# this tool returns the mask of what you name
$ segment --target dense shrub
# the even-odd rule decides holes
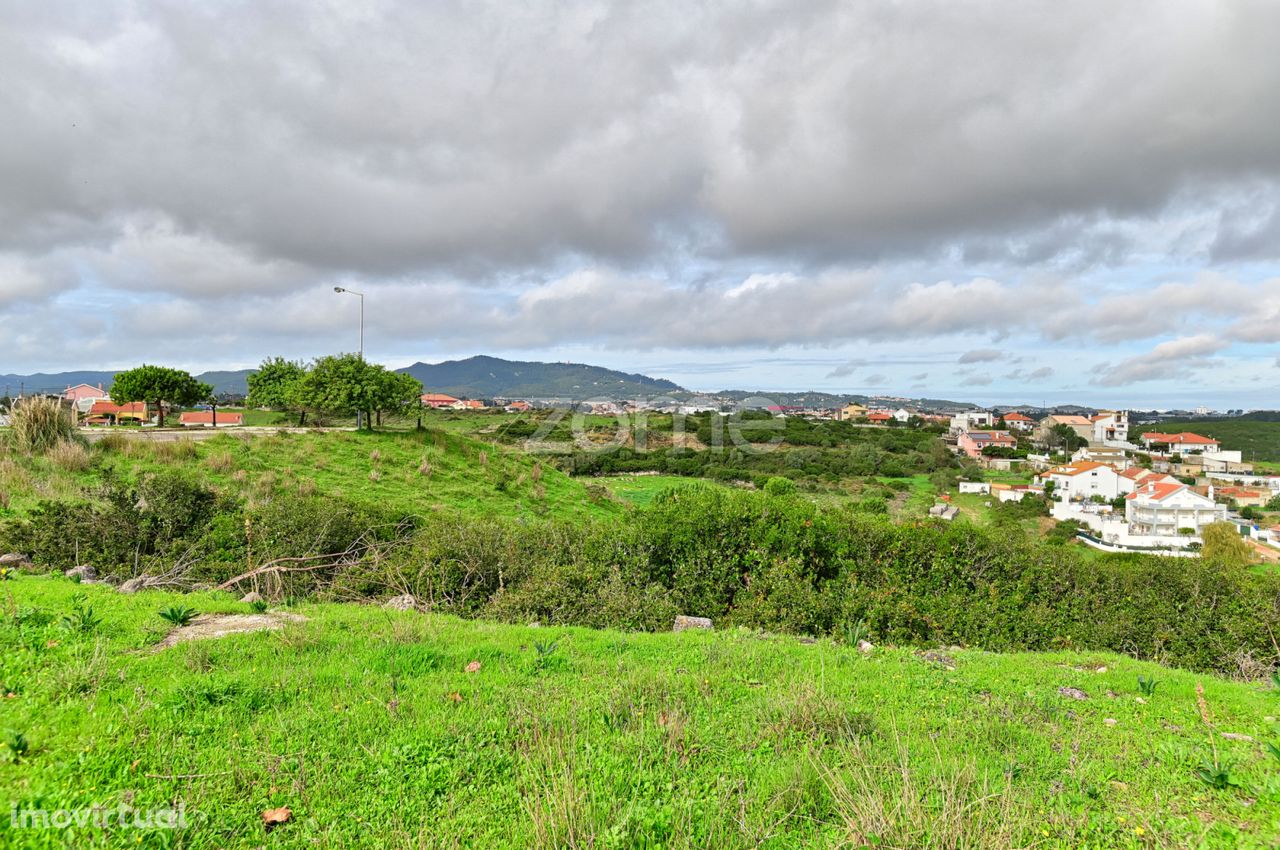
[[[0,546],[28,552],[42,565],[61,568],[86,560],[108,574],[193,558],[205,580],[223,580],[270,558],[353,552],[353,565],[298,574],[276,588],[287,593],[317,592],[340,598],[410,592],[432,610],[513,621],[639,629],[667,629],[675,613],[709,616],[718,622],[793,633],[839,634],[848,623],[864,623],[872,641],[902,644],[968,644],[994,650],[1107,649],[1190,668],[1234,673],[1236,657],[1273,658],[1272,634],[1280,629],[1280,576],[1254,573],[1214,559],[1175,559],[1144,555],[1086,558],[1076,547],[1035,542],[1004,522],[984,530],[959,521],[898,523],[862,509],[823,510],[806,500],[706,486],[672,490],[619,521],[607,523],[470,519],[443,513],[413,521],[356,510],[339,499],[277,495],[246,508],[183,480],[157,475],[131,488],[109,482],[98,504],[43,503],[26,521],[5,524]],[[1011,520],[1043,508],[1027,504],[1005,508]]]

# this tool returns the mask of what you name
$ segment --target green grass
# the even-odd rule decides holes
[[[807,643],[742,631],[653,635],[509,626],[353,605],[296,605],[308,620],[285,629],[150,649],[169,627],[156,612],[177,603],[208,612],[249,612],[226,595],[143,592],[130,597],[56,578],[24,576],[3,585],[7,599],[0,625],[0,726],[26,741],[25,756],[0,761],[0,784],[19,807],[59,808],[184,805],[190,826],[181,833],[16,830],[0,817],[0,844],[6,847],[123,846],[207,848],[414,847],[812,847],[1263,848],[1280,840],[1280,764],[1263,747],[1277,738],[1280,695],[1269,687],[1212,679],[1105,654],[998,654],[956,649],[933,661],[910,649],[878,648],[870,657],[828,640]],[[67,631],[55,623],[80,592],[102,622],[88,631]],[[1211,788],[1196,772],[1213,764],[1230,765],[1226,789]],[[260,812],[285,806],[291,821],[265,835]],[[1155,694],[1139,702],[1138,676],[1159,680]],[[1197,704],[1196,683],[1203,683],[1208,727]],[[1059,694],[1064,686],[1088,693],[1082,702]]]
[[[656,496],[669,490],[697,484],[705,486],[708,482],[704,479],[672,475],[617,475],[596,477],[589,480],[605,487],[617,498],[632,505],[641,506],[651,503]]]
[[[249,496],[279,488],[341,496],[357,504],[409,513],[451,509],[473,514],[505,516],[535,515],[564,518],[611,515],[621,509],[606,499],[592,498],[585,485],[532,456],[453,433],[432,430],[423,432],[338,432],[243,434],[224,433],[207,440],[174,443],[128,442],[120,445],[98,444],[90,450],[91,465],[85,469],[66,469],[43,457],[27,457],[13,453],[0,458],[0,488],[9,496],[10,512],[21,514],[41,499],[84,500],[108,474],[130,480],[164,469],[178,469],[227,492]]]

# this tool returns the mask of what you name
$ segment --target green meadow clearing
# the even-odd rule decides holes
[[[1280,764],[1266,745],[1280,739],[1280,693],[1269,686],[1228,681],[1100,653],[993,654],[971,649],[876,648],[866,655],[836,639],[808,641],[745,630],[651,634],[504,625],[350,604],[296,604],[287,609],[307,619],[280,629],[154,648],[171,628],[157,612],[176,603],[206,614],[251,611],[226,594],[119,593],[57,577],[22,576],[3,583],[0,725],[7,732],[0,782],[20,809],[182,805],[189,825],[181,830],[18,829],[0,818],[0,843],[7,847],[525,847],[1264,848],[1280,842]],[[261,812],[288,807],[289,821],[267,831]],[[1144,697],[1139,677],[1157,682]]]

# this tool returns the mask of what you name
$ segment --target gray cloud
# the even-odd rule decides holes
[[[965,352],[958,358],[957,362],[963,364],[980,363],[993,361],[1001,359],[1002,353],[996,349],[976,349]]]
[[[1091,383],[1103,386],[1124,386],[1135,383],[1156,380],[1167,380],[1190,377],[1199,369],[1214,365],[1210,356],[1220,351],[1226,346],[1224,342],[1210,335],[1199,335],[1171,340],[1156,345],[1150,352],[1125,359],[1117,363],[1102,367]]]
[[[961,386],[986,386],[992,384],[994,379],[988,374],[975,374],[967,377],[961,382]]]
[[[1031,380],[1042,380],[1051,377],[1056,371],[1051,367],[1039,367],[1026,376]]]
[[[1225,343],[1280,343],[1280,280],[1237,280],[1214,263],[1275,260],[1280,244],[1280,65],[1272,57],[1280,6],[1255,0],[1184,8],[1149,0],[1120,5],[1084,0],[1054,13],[982,0],[969,4],[726,3],[562,3],[380,4],[107,4],[73,0],[60,4],[10,3],[0,22],[0,152],[0,341],[11,368],[69,351],[80,361],[119,351],[120,338],[156,358],[187,355],[192,342],[250,361],[276,348],[351,346],[352,305],[327,293],[335,282],[367,290],[371,341],[401,351],[422,343],[547,351],[567,342],[617,349],[829,347],[855,341],[949,339],[945,351],[1006,338],[1115,344],[1210,333]],[[1153,261],[1206,270],[1170,280],[1120,273]],[[909,360],[836,363],[828,377],[847,377]],[[1095,377],[1125,382],[1151,365],[1124,360]]]

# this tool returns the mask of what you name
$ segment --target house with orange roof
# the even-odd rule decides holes
[[[460,401],[460,399],[441,393],[428,393],[421,394],[420,399],[423,406],[437,409],[451,407]]]
[[[89,425],[116,425],[127,424],[140,425],[150,420],[153,416],[145,402],[133,402],[121,405],[107,400],[101,400],[93,403],[90,407],[83,422]]]
[[[865,417],[870,423],[875,424],[884,425],[893,420],[894,418],[892,414],[882,411],[876,411],[867,414]]]
[[[1013,431],[1028,432],[1034,430],[1036,424],[1036,420],[1018,411],[1011,411],[1002,415],[1001,419],[1005,427]]]
[[[1158,472],[1138,466],[1131,466],[1119,473],[1124,492],[1129,493],[1139,488],[1143,485],[1151,483],[1180,483],[1176,477],[1165,473]]]
[[[1114,467],[1109,465],[1090,461],[1078,461],[1054,467],[1036,477],[1044,485],[1052,484],[1054,497],[1064,501],[1087,501],[1096,496],[1108,501],[1125,494],[1131,489]]]
[[[179,419],[180,423],[183,427],[235,427],[243,425],[243,412],[220,412],[209,410],[181,412]]]
[[[1169,433],[1153,432],[1146,432],[1141,435],[1141,440],[1144,445],[1153,450],[1179,454],[1213,452],[1218,452],[1220,448],[1219,442],[1212,438],[1190,432]]]
[[[485,409],[485,405],[482,401],[474,399],[468,399],[466,400],[458,400],[448,407],[452,408],[450,409],[469,411]]]
[[[526,412],[530,410],[532,406],[528,401],[518,400],[507,404],[505,409],[509,412]]]
[[[1125,497],[1125,517],[1131,532],[1136,535],[1169,536],[1186,535],[1190,529],[1190,535],[1200,535],[1204,527],[1214,522],[1225,521],[1227,517],[1227,505],[1217,503],[1210,496],[1198,493],[1180,482],[1151,481],[1141,485]]]

